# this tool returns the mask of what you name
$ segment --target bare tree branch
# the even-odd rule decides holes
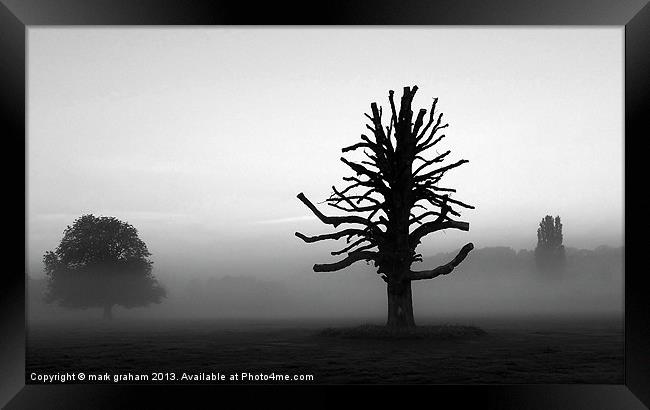
[[[424,141],[420,143],[416,146],[416,152],[420,153],[421,152],[425,151],[439,142],[447,135],[445,134],[441,135],[432,142],[429,143],[435,134],[433,132],[430,137],[429,137]]]
[[[342,148],[343,153],[355,150],[361,148],[365,148],[374,149],[373,145],[370,144],[365,142],[354,144],[353,145],[346,147]]]
[[[463,159],[451,164],[431,171],[425,174],[419,176],[415,176],[414,179],[418,181],[425,181],[438,174],[442,174],[463,164],[470,161]]]
[[[394,149],[390,140],[386,136],[384,132],[383,127],[381,123],[381,113],[378,107],[376,102],[371,103],[371,108],[373,115],[371,119],[375,128],[373,131],[378,143],[383,144],[387,149],[388,158],[394,153]]]
[[[423,201],[427,201],[433,206],[442,208],[445,202],[443,197],[433,193],[425,189],[414,189],[414,195],[416,199],[415,202]],[[460,213],[454,210],[451,206],[447,205],[447,212],[455,216],[460,216]],[[423,209],[427,209],[423,207]]]
[[[342,194],[337,190],[335,186],[332,186],[333,193],[331,197],[326,200],[328,202],[332,202],[337,204],[343,201],[347,202],[349,204],[353,207],[355,207],[355,204],[351,202],[351,200],[347,197]],[[338,198],[335,198],[334,195],[338,195]]]
[[[453,203],[465,208],[470,209],[475,209],[475,207],[471,205],[463,203],[463,202],[456,200],[452,198],[450,198],[447,200],[451,203]]]
[[[433,186],[429,186],[426,188],[428,195],[427,197],[431,197],[435,200],[443,200],[446,202],[452,203],[468,209],[475,209],[475,207],[457,200],[450,197],[446,194],[445,195],[441,195],[435,192],[436,190],[443,191],[451,191],[455,192],[455,190],[448,189],[444,188],[437,188]],[[454,215],[459,216],[459,213],[453,212]]]
[[[340,197],[335,197],[333,196],[325,200],[327,202],[340,203],[349,200],[356,200],[356,205],[358,205],[364,200],[372,203],[376,205],[384,205],[374,198],[370,197],[368,192],[363,195],[355,195]],[[369,192],[374,190],[371,189]]]
[[[430,133],[428,137],[423,141],[423,138],[430,125],[432,124],[435,105],[437,103],[437,99],[435,99],[433,104],[429,122],[427,126],[419,136],[418,134],[417,140],[422,143],[419,145],[423,146],[427,145],[430,140],[434,137],[438,130],[442,129],[447,128],[449,124],[441,125],[443,113],[439,114],[435,124]]]
[[[434,186],[430,186],[426,188],[435,191],[448,192],[455,193],[457,189],[447,188]]]
[[[374,260],[378,256],[378,252],[366,251],[360,251],[349,254],[345,259],[334,263],[324,264],[315,264],[312,269],[316,272],[331,272],[340,270],[345,268],[358,261],[363,260]]]
[[[381,210],[381,206],[375,205],[364,206],[360,207],[354,204],[352,208],[347,208],[342,206],[337,203],[328,203],[328,205],[334,208],[348,212],[352,213],[353,212],[372,212],[376,211]]]
[[[442,214],[441,213],[433,211],[429,211],[420,215],[409,220],[409,225],[416,223],[422,224],[422,220],[427,217],[432,216],[439,216]]]
[[[337,240],[341,238],[346,236],[350,237],[355,236],[364,236],[368,233],[364,230],[358,229],[354,229],[350,228],[345,230],[328,234],[313,236],[309,237],[299,232],[295,232],[295,236],[301,239],[307,243],[311,243],[326,240]]]
[[[350,161],[343,157],[341,157],[340,160],[347,165],[354,171],[359,175],[365,175],[369,177],[373,181],[381,181],[384,179],[382,175],[376,172],[369,170],[362,165]]]
[[[465,259],[468,254],[474,247],[473,243],[469,243],[464,246],[453,260],[446,264],[438,267],[432,270],[418,271],[411,271],[409,275],[409,280],[416,280],[431,279],[441,275],[446,275],[452,272],[456,266],[457,266]]]
[[[414,176],[418,176],[416,175],[423,169],[428,166],[438,162],[442,162],[447,155],[452,151],[449,150],[444,153],[438,156],[431,160],[422,160],[425,162],[417,168],[413,173]]]
[[[349,251],[355,247],[360,245],[364,242],[369,241],[369,239],[364,237],[359,239],[351,244],[340,250],[331,252],[331,255],[335,256],[338,255],[345,253]]]
[[[374,188],[381,194],[385,197],[389,195],[390,191],[388,187],[381,181],[376,181],[371,179],[366,181],[361,180],[358,178],[353,176],[351,177],[343,177],[344,181],[352,182],[356,182],[357,186],[364,186],[370,188]],[[345,191],[341,192],[344,193]]]
[[[420,243],[422,238],[429,234],[440,230],[447,229],[457,229],[463,231],[469,231],[469,223],[465,222],[448,220],[441,222],[434,221],[425,223],[417,228],[411,233],[409,237],[409,241],[412,246],[416,245]]]
[[[424,116],[428,110],[424,109],[420,109],[417,117],[413,127],[412,133],[413,135],[417,135],[419,130],[423,124]]]
[[[302,192],[296,196],[302,202],[320,219],[323,223],[332,225],[335,227],[343,223],[354,223],[366,225],[377,232],[381,233],[381,231],[376,224],[370,221],[365,218],[358,216],[326,216],[319,211],[305,196]]]
[[[416,140],[420,141],[432,124],[433,122],[435,112],[435,108],[438,101],[438,98],[434,98],[433,101],[431,108],[429,112],[429,119],[426,126],[425,127],[417,137]],[[439,116],[439,120],[440,122],[440,118]]]
[[[357,183],[352,184],[347,187],[341,191],[341,194],[345,194],[349,191],[360,186],[362,186],[361,183],[357,182]]]

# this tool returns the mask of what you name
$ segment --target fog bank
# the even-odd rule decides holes
[[[429,280],[413,282],[413,300],[416,319],[456,317],[481,318],[512,316],[548,317],[567,315],[623,315],[623,272],[624,248],[600,247],[593,250],[567,249],[567,263],[565,272],[550,275],[537,271],[533,252],[505,247],[476,248],[452,274]],[[383,319],[386,312],[386,291],[384,282],[376,275],[374,266],[358,263],[343,271],[331,273],[312,273],[309,265],[297,270],[289,263],[284,271],[281,265],[269,266],[264,277],[243,272],[188,276],[182,273],[176,275],[160,272],[156,275],[169,292],[162,304],[143,308],[126,309],[119,307],[114,309],[115,320],[131,318],[298,319]],[[28,318],[33,321],[65,319],[101,318],[101,310],[72,311],[43,303],[42,297],[46,284],[44,279],[30,279],[28,291]],[[414,270],[433,268],[452,259],[455,253],[440,253],[412,266]]]

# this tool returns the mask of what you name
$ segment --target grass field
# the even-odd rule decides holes
[[[517,384],[560,383],[623,384],[623,337],[621,320],[571,319],[539,321],[502,319],[469,323],[482,329],[487,333],[461,338],[436,339],[426,338],[384,339],[380,338],[346,337],[347,332],[330,330],[358,325],[363,322],[299,321],[157,320],[150,321],[116,320],[111,323],[93,322],[30,323],[28,327],[26,381],[32,384],[31,373],[46,374],[81,372],[88,374],[135,374],[174,373],[174,382],[208,383],[180,380],[182,374],[218,373],[228,375],[246,373],[313,375],[313,381],[291,381],[287,383],[354,383]],[[256,380],[260,383],[278,383],[272,380]],[[457,319],[459,325],[469,324]],[[429,324],[442,324],[435,320]]]

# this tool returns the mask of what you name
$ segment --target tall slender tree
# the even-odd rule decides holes
[[[387,327],[414,327],[411,281],[430,279],[451,273],[466,257],[473,248],[473,243],[465,244],[453,260],[432,270],[411,271],[412,262],[422,261],[422,256],[415,251],[425,236],[446,229],[469,230],[469,224],[452,218],[460,216],[459,208],[475,208],[452,197],[455,189],[439,186],[439,182],[448,171],[468,162],[465,158],[443,166],[439,166],[450,154],[449,150],[439,154],[434,149],[446,135],[439,133],[449,125],[443,122],[443,114],[436,111],[438,99],[434,97],[430,110],[420,109],[414,119],[412,104],[418,87],[404,87],[398,109],[391,89],[388,97],[390,108],[388,126],[382,124],[383,110],[375,101],[370,106],[372,114],[365,114],[370,123],[366,125],[370,136],[362,134],[361,141],[342,149],[343,153],[362,153],[363,157],[353,161],[341,156],[341,161],[353,171],[354,175],[342,178],[349,184],[341,190],[332,185],[332,194],[325,202],[332,207],[354,215],[326,216],[302,193],[297,196],[323,223],[337,227],[345,225],[349,227],[325,235],[309,236],[296,232],[296,236],[308,243],[326,240],[346,239],[346,246],[331,255],[347,254],[345,258],[333,263],[313,265],[314,272],[337,271],[363,260],[374,263],[381,278],[386,282],[388,303]]]
[[[566,260],[565,249],[563,245],[562,221],[558,215],[554,218],[550,215],[546,215],[540,222],[537,232],[538,242],[535,251],[535,258],[537,266],[544,271],[559,272],[565,265]]]

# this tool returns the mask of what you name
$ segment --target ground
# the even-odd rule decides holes
[[[560,383],[623,384],[623,331],[621,320],[562,319],[541,321],[521,320],[495,320],[478,323],[458,323],[477,325],[487,333],[470,337],[433,340],[429,338],[414,338],[395,339],[344,337],[345,333],[331,330],[345,328],[354,322],[334,323],[323,321],[142,320],[116,320],[111,323],[96,321],[50,323],[34,322],[28,325],[26,380],[30,384],[30,373],[49,374],[71,372],[126,374],[176,373],[176,383],[182,373],[259,374],[309,374],[314,376],[312,383],[332,383],[517,384]],[[441,325],[438,320],[429,325]]]

